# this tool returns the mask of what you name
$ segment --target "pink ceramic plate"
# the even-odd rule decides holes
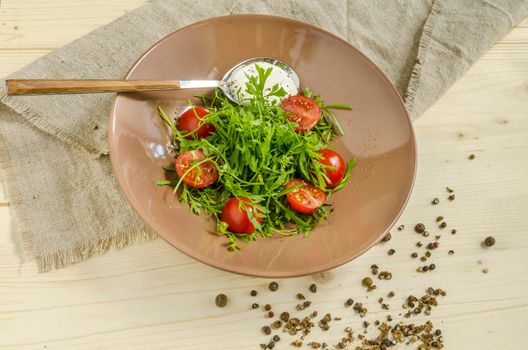
[[[173,116],[178,114],[192,95],[211,91],[188,91],[124,94],[117,95],[111,115],[109,143],[112,164],[120,186],[133,207],[149,226],[174,247],[200,261],[218,268],[242,274],[267,277],[288,277],[309,274],[333,268],[354,259],[378,241],[396,221],[406,204],[413,185],[416,166],[415,139],[411,123],[400,97],[385,75],[363,54],[343,40],[316,27],[284,18],[259,15],[238,15],[210,19],[190,25],[167,36],[146,52],[130,70],[127,79],[219,79],[234,65],[249,58],[261,56],[274,57],[291,65],[299,75],[302,87],[308,86],[328,103],[346,103],[353,107],[353,111],[336,111],[346,134],[334,143],[339,151],[347,160],[354,158],[358,160],[349,185],[330,198],[335,209],[326,223],[320,225],[305,238],[301,236],[260,239],[244,246],[241,251],[227,252],[225,238],[214,233],[214,222],[210,217],[192,215],[186,206],[179,205],[170,188],[156,187],[153,182],[166,176],[160,166],[170,164],[175,157],[168,152],[169,136],[155,109],[159,103]]]

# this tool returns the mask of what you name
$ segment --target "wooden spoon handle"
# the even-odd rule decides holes
[[[166,90],[179,89],[181,85],[179,80],[6,80],[7,91],[8,95],[45,94],[91,93],[110,92],[129,92],[158,90]]]

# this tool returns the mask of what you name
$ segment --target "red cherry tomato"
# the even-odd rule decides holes
[[[203,107],[198,106],[187,109],[178,119],[177,124],[177,129],[185,133],[190,133],[187,137],[188,139],[197,138],[203,138],[208,136],[215,131],[215,127],[211,124],[203,124],[199,126],[201,119],[209,114],[209,110],[208,110]]]
[[[250,205],[251,201],[245,197],[230,197],[226,202],[222,211],[221,220],[227,223],[229,231],[235,233],[250,234],[254,232],[255,228],[253,224],[250,220],[248,216],[248,211],[253,211],[256,209]],[[246,205],[246,210],[241,210],[239,207],[240,200],[249,204]],[[259,224],[262,220],[262,218],[257,216],[256,219]]]
[[[298,124],[298,127],[294,128],[296,132],[305,132],[314,127],[321,118],[322,112],[320,108],[314,100],[302,95],[295,95],[287,98],[282,102],[281,106],[284,111],[289,114],[289,120]]]
[[[333,168],[326,168],[326,175],[330,181],[325,180],[326,185],[329,189],[336,187],[340,183],[343,178],[345,171],[346,166],[344,161],[340,154],[332,150],[328,149],[324,149],[317,152],[322,155],[322,158],[316,160],[326,166],[332,166]]]
[[[194,151],[185,152],[181,154],[176,158],[175,167],[178,177],[182,178],[183,182],[192,187],[201,188],[206,187],[216,182],[219,177],[219,172],[213,163],[209,161],[202,163],[191,170],[186,174],[187,171],[196,163],[207,159],[201,150],[192,150]]]
[[[313,212],[326,201],[326,194],[320,189],[311,184],[304,181],[300,179],[291,179],[286,186],[288,188],[302,183],[301,187],[286,194],[287,199],[291,207],[296,211],[304,214],[308,214]]]

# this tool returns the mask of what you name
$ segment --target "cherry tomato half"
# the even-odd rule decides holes
[[[196,163],[207,159],[201,150],[194,150],[192,151],[182,153],[176,158],[175,167],[178,177],[182,178],[183,182],[192,187],[201,188],[206,187],[214,183],[219,179],[219,171],[211,161],[207,161],[195,167],[186,174],[187,171]]]
[[[287,183],[286,188],[288,188],[299,184],[303,185],[297,189],[290,192],[286,194],[288,202],[293,209],[297,212],[305,214],[308,214],[313,212],[326,201],[326,194],[320,189],[311,184],[304,181],[300,179],[292,179]]]
[[[199,138],[203,138],[208,136],[215,131],[215,127],[211,124],[203,124],[199,127],[202,118],[206,116],[210,113],[206,108],[198,106],[187,109],[178,119],[177,122],[177,129],[185,133],[190,133],[186,138],[191,139],[195,137]]]
[[[298,124],[298,127],[294,128],[296,132],[305,132],[314,127],[321,118],[322,112],[320,108],[315,101],[303,95],[295,95],[287,98],[282,102],[281,106],[284,111],[289,114],[289,120]]]
[[[330,181],[325,180],[326,185],[329,189],[336,187],[340,183],[343,178],[345,171],[345,163],[343,159],[340,154],[332,150],[328,149],[324,149],[317,152],[321,154],[322,158],[316,160],[326,166],[332,166],[333,168],[326,168],[326,175]]]
[[[221,220],[227,223],[229,231],[235,233],[250,234],[254,232],[255,228],[253,224],[250,220],[247,212],[255,210],[251,205],[251,201],[245,197],[230,197],[226,202],[222,211]],[[243,201],[247,203],[245,211],[240,209],[239,206],[240,201]],[[256,219],[259,224],[262,220],[262,218],[257,216]]]

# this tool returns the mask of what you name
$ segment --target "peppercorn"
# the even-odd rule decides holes
[[[262,330],[265,335],[267,335],[271,334],[271,328],[269,326],[266,326],[262,327]]]
[[[435,331],[435,335],[438,336],[440,336],[442,333],[440,329],[439,329]]]
[[[350,299],[347,299],[345,304],[347,305],[345,306],[349,306],[353,305],[354,302],[353,299],[349,298]]]
[[[399,230],[397,231],[402,231],[405,227],[403,224],[401,225],[397,228]]]
[[[394,254],[396,252],[395,249],[391,249],[388,251],[388,255],[390,256]]]
[[[388,232],[382,239],[381,241],[384,242],[386,242],[390,241],[392,237],[390,232]]]
[[[447,224],[445,221],[443,222],[439,225],[440,228],[444,228],[448,225]]]
[[[270,318],[274,317],[274,312],[273,311],[269,311],[268,313],[268,317]]]
[[[417,258],[418,256],[419,255],[415,252],[414,251],[411,255],[412,258]]]
[[[272,323],[272,327],[276,329],[280,328],[282,326],[282,322],[279,320],[277,320]]]
[[[432,204],[435,205],[439,204],[439,199],[438,198],[434,198],[432,201]]]
[[[429,270],[435,270],[436,267],[434,263],[433,263],[429,265]]]
[[[255,290],[251,290],[250,295],[252,296],[256,296],[257,295],[257,291]]]
[[[420,223],[416,224],[414,229],[416,233],[422,234],[425,230],[425,225],[423,223]]]
[[[453,235],[457,233],[457,230],[456,229],[452,229],[451,231],[451,235],[452,233]]]
[[[277,291],[279,286],[277,282],[274,281],[269,284],[269,290],[273,292]]]
[[[372,286],[373,282],[371,278],[369,277],[365,277],[362,281],[362,285],[366,287],[368,287]]]
[[[443,216],[439,216],[436,218],[436,222],[440,222],[444,220],[444,217]]]
[[[297,293],[296,295],[297,299],[301,300],[305,300],[305,296],[301,293]]]
[[[484,244],[486,247],[490,247],[494,245],[495,243],[495,241],[494,237],[490,236],[489,236],[484,240]]]
[[[309,286],[309,290],[313,293],[316,293],[317,292],[317,288],[316,284],[312,284]]]
[[[453,194],[449,196],[448,195],[448,200],[453,201],[455,199],[455,195]]]
[[[429,270],[429,267],[425,265],[422,267],[422,269],[425,273],[426,272]]]
[[[252,305],[252,309],[256,309],[260,306],[256,303],[253,303]]]
[[[273,349],[275,345],[276,344],[272,341],[269,342],[267,347],[269,348],[267,349]]]
[[[446,187],[447,192],[449,193],[453,193],[455,191],[449,187]]]
[[[281,339],[279,335],[275,335],[273,338],[274,341],[277,342],[281,340],[279,339]]]
[[[475,159],[475,155],[474,154],[470,154],[468,157],[469,160],[471,160]]]
[[[427,258],[431,257],[432,253],[430,251],[426,251],[425,254],[425,255]]]
[[[264,308],[266,311],[270,311],[271,309],[271,305],[267,304],[264,306]]]
[[[218,294],[215,299],[215,302],[216,306],[221,307],[227,306],[226,305],[228,300],[226,295],[224,294]]]
[[[387,297],[391,298],[395,296],[395,292],[394,291],[390,291],[387,296]]]
[[[280,316],[280,319],[285,322],[287,322],[289,320],[290,316],[288,312],[282,312]]]
[[[454,253],[454,250],[449,250],[448,254],[451,255],[455,254]]]

